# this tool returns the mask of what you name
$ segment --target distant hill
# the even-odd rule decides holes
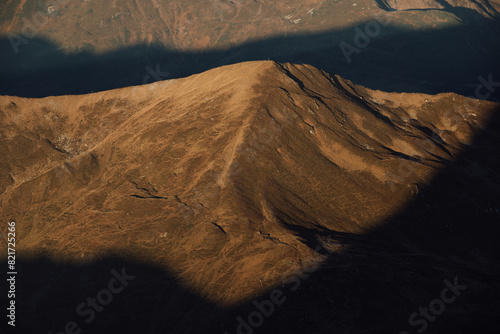
[[[265,60],[311,64],[333,75],[337,74],[370,88],[389,91],[435,93],[450,91],[473,96],[478,76],[499,75],[500,35],[496,2],[460,2],[428,1],[422,2],[344,1],[199,1],[148,1],[116,0],[112,2],[62,0],[48,6],[42,2],[10,1],[0,3],[0,94],[30,97],[87,93],[183,77],[224,65],[246,61]]]

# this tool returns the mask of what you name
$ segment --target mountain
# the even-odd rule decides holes
[[[0,233],[5,244],[0,253],[8,284],[7,319],[16,318],[15,333],[218,333],[222,334],[295,333],[498,333],[500,258],[500,155],[500,89],[500,2],[496,0],[311,0],[304,1],[224,0],[197,1],[135,0],[5,0],[0,2]]]
[[[301,289],[287,295],[287,303],[260,328],[268,332],[324,333],[329,332],[388,332],[408,327],[408,315],[440,295],[444,279],[453,280],[456,275],[470,287],[458,301],[429,332],[448,332],[481,322],[488,329],[497,303],[494,274],[498,265],[499,160],[494,148],[499,138],[495,121],[499,104],[448,93],[433,95],[386,92],[368,89],[309,65],[256,61],[220,67],[189,77],[83,95],[52,96],[40,99],[0,96],[1,188],[0,218],[16,222],[19,294],[18,305],[19,328],[25,332],[42,331],[60,332],[71,320],[88,332],[160,332],[185,333],[250,332],[262,325],[241,324],[260,301],[278,288],[297,284],[297,276],[304,281]],[[104,311],[85,321],[75,309],[88,296],[96,296],[122,269],[134,278]]]

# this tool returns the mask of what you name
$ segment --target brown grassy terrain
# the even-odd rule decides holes
[[[33,15],[38,12],[47,16],[47,22],[37,29],[38,36],[52,40],[68,52],[83,50],[100,52],[143,43],[161,45],[179,50],[203,50],[209,48],[219,48],[242,43],[258,38],[286,35],[299,33],[303,34],[350,26],[376,16],[388,14],[383,10],[396,10],[400,12],[390,14],[393,19],[411,22],[423,18],[418,28],[433,24],[433,17],[419,10],[426,9],[441,11],[445,14],[440,18],[451,23],[456,22],[455,9],[465,8],[482,16],[491,17],[498,15],[499,4],[495,1],[485,0],[481,2],[456,0],[447,2],[431,0],[387,1],[356,0],[352,1],[311,0],[299,2],[292,0],[274,2],[245,0],[234,1],[216,0],[207,1],[115,0],[110,2],[70,0],[46,4],[14,0],[8,0],[1,3],[0,35],[5,35],[10,32],[18,34],[22,33],[27,20],[34,22]],[[418,17],[413,19],[403,11],[413,10]]]
[[[485,129],[498,104],[448,93],[436,95],[388,93],[366,89],[307,65],[282,64],[264,61],[243,63],[219,68],[186,78],[84,95],[34,99],[0,96],[0,165],[0,219],[17,221],[17,260],[29,263],[41,258],[71,268],[88,265],[114,257],[147,265],[168,273],[173,280],[192,296],[218,307],[205,315],[210,319],[224,308],[234,307],[261,295],[309,264],[319,265],[327,260],[314,252],[315,233],[328,249],[343,250],[341,235],[357,236],[374,234],[422,195],[427,186],[465,150],[473,146],[473,139]],[[39,278],[49,289],[40,293],[39,300],[56,300],[48,290],[59,281],[46,273]],[[170,313],[180,312],[174,299],[164,310]],[[175,331],[195,332],[189,321]],[[53,314],[58,312],[47,309],[51,319],[65,320]],[[325,240],[328,230],[337,243]],[[36,307],[32,294],[25,302]],[[47,320],[47,331],[57,325]],[[154,311],[147,311],[151,319],[157,319]],[[110,320],[100,327],[112,326],[114,320]],[[325,330],[331,325],[323,324],[317,331]]]

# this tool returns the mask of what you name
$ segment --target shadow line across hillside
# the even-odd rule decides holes
[[[156,45],[138,45],[100,54],[84,50],[69,54],[48,40],[34,37],[28,44],[19,45],[19,52],[15,53],[7,36],[0,39],[0,94],[28,97],[41,97],[53,95],[80,94],[153,82],[158,80],[179,78],[202,72],[215,67],[247,61],[271,59],[280,62],[307,63],[333,74],[337,74],[369,88],[389,91],[435,93],[452,91],[465,95],[474,95],[474,88],[480,75],[499,77],[500,32],[498,19],[474,18],[474,24],[460,24],[428,30],[411,30],[389,22],[384,19],[368,21],[353,27],[319,33],[270,37],[260,40],[251,41],[225,49],[194,52],[179,51]],[[369,32],[365,39],[357,39],[358,31]],[[374,21],[380,29],[374,28]]]
[[[417,198],[378,229],[363,235],[352,235],[319,228],[306,228],[291,224],[286,225],[312,248],[327,237],[347,246],[344,251],[331,252],[315,249],[329,258],[317,269],[305,271],[292,281],[270,289],[255,300],[227,308],[211,303],[183,286],[172,274],[145,262],[111,255],[87,264],[58,263],[41,255],[37,258],[17,260],[16,302],[17,316],[15,333],[65,333],[65,327],[81,329],[83,333],[339,333],[415,333],[426,326],[426,333],[495,333],[498,328],[497,317],[500,306],[500,290],[498,284],[500,273],[500,159],[500,115],[498,111],[488,127],[456,161],[450,161],[431,183],[421,190]],[[430,321],[419,315],[409,323],[410,315],[435,302],[447,286],[446,281],[463,286],[452,303],[444,304],[446,309],[435,316],[429,313]],[[118,274],[128,277],[126,286],[117,293],[100,292],[111,289],[110,282]],[[107,305],[92,312],[88,297],[107,301],[112,296]],[[272,310],[266,302],[274,298],[273,289],[281,291],[279,306],[274,304]],[[267,305],[268,317],[262,315],[255,303]],[[114,281],[113,289],[119,289],[121,285]],[[7,268],[7,262],[2,260],[2,267]]]

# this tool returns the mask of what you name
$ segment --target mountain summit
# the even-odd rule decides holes
[[[315,244],[337,253],[343,251],[341,236],[369,234],[381,227],[417,198],[426,198],[428,186],[445,168],[449,168],[486,128],[498,104],[447,93],[436,95],[389,93],[367,89],[310,66],[262,61],[225,66],[185,78],[77,96],[63,96],[35,99],[0,96],[1,214],[5,219],[15,219],[18,227],[18,257],[28,259],[43,255],[51,261],[80,265],[112,256],[139,259],[169,273],[185,290],[219,307],[232,307],[257,296],[295,275],[297,269],[317,262]],[[38,298],[50,298],[50,282],[40,277],[49,287]],[[97,322],[102,330],[114,324]],[[156,311],[146,311],[153,318]]]

